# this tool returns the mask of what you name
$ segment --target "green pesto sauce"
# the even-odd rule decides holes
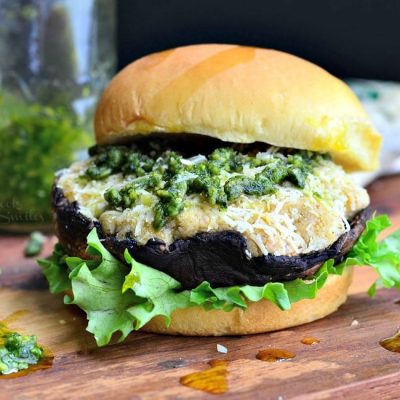
[[[292,152],[283,157],[282,154],[272,154],[267,158],[260,158],[246,154],[242,154],[231,148],[218,148],[206,157],[201,158],[199,162],[189,162],[178,153],[170,150],[155,154],[145,154],[124,146],[111,146],[98,149],[93,161],[85,173],[86,178],[96,180],[103,179],[113,174],[120,173],[124,175],[132,175],[136,178],[121,188],[112,187],[107,190],[104,196],[111,209],[124,209],[132,207],[138,199],[140,190],[145,189],[158,197],[158,202],[155,207],[154,229],[161,229],[169,219],[175,217],[184,209],[186,196],[192,194],[199,194],[211,204],[224,208],[242,195],[253,196],[261,196],[274,193],[282,183],[289,182],[296,187],[304,188],[307,176],[312,170],[325,156],[321,154],[308,151],[298,151]],[[264,167],[252,178],[246,176],[242,173],[245,165],[252,167]],[[222,184],[221,179],[221,171],[237,174]]]
[[[11,374],[29,368],[29,366],[37,364],[44,356],[44,350],[38,345],[36,336],[25,336],[18,334],[20,333],[10,331],[0,323],[0,374]]]

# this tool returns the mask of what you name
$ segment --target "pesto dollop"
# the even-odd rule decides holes
[[[8,329],[5,333],[0,333],[0,374],[11,374],[29,368],[29,366],[37,364],[44,356],[44,350],[38,345],[36,336],[23,336],[16,332],[9,332]]]
[[[199,194],[211,205],[225,208],[242,195],[253,196],[261,196],[273,193],[284,183],[288,182],[298,188],[304,188],[307,176],[318,163],[327,156],[318,153],[307,151],[288,151],[284,154],[280,152],[260,153],[253,155],[240,153],[232,148],[223,147],[217,148],[206,156],[201,155],[185,159],[180,153],[171,150],[161,151],[152,150],[148,154],[125,146],[110,146],[97,149],[92,163],[85,172],[86,179],[104,179],[113,174],[121,173],[125,176],[129,175],[132,179],[122,187],[110,187],[103,196],[111,209],[122,209],[131,208],[138,200],[143,189],[157,197],[158,201],[154,209],[154,229],[161,229],[169,219],[175,217],[184,209],[186,195]],[[252,177],[244,173],[244,168],[256,170]]]

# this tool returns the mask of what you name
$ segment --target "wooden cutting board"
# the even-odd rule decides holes
[[[306,325],[273,333],[236,337],[198,338],[172,337],[141,333],[132,333],[123,344],[114,344],[98,350],[90,334],[85,332],[85,315],[73,306],[64,306],[62,296],[49,295],[46,283],[34,261],[23,257],[23,248],[27,237],[12,237],[2,236],[0,240],[0,320],[16,311],[27,310],[9,326],[27,334],[36,334],[41,344],[51,350],[55,356],[52,368],[13,379],[0,379],[0,399],[111,399],[195,399],[199,398],[254,399],[396,399],[400,398],[400,354],[387,351],[379,345],[379,341],[394,334],[400,325],[400,305],[394,302],[400,298],[400,294],[393,290],[379,290],[375,299],[370,299],[364,292],[375,279],[373,271],[365,267],[357,269],[348,302],[332,315],[322,320]],[[213,395],[186,387],[178,383],[181,377],[193,372],[205,370],[209,360],[224,357],[215,349],[218,343],[228,348],[228,391],[221,395]],[[381,212],[389,213],[396,227],[400,227],[400,177],[389,177],[376,182],[369,187],[373,205]],[[295,352],[295,358],[282,362],[270,363],[256,360],[257,351],[268,348],[280,348]],[[310,336],[318,338],[321,343],[310,346],[301,343],[302,339]],[[50,237],[43,253],[49,253],[55,239]]]

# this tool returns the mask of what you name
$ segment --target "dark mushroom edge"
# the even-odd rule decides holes
[[[123,253],[127,249],[135,260],[167,274],[179,281],[184,289],[193,289],[204,281],[208,281],[212,287],[227,287],[235,285],[263,286],[268,282],[288,281],[313,275],[329,259],[335,259],[335,263],[340,263],[351,249],[365,228],[366,222],[372,217],[372,209],[368,207],[359,212],[350,223],[350,230],[342,235],[330,246],[323,250],[296,256],[283,256],[267,255],[250,258],[245,254],[249,254],[245,238],[237,231],[224,231],[199,233],[187,239],[178,239],[168,246],[160,239],[151,239],[144,245],[139,245],[134,239],[128,238],[119,241],[115,236],[105,234],[99,222],[89,219],[81,213],[77,202],[69,202],[62,190],[55,184],[53,188],[53,200],[52,205],[56,231],[60,243],[71,256],[88,257],[85,253],[87,235],[95,227],[104,247],[120,260],[124,261]]]

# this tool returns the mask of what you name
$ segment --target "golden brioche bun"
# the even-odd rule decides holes
[[[318,66],[297,57],[280,51],[232,45],[206,44],[182,47],[146,56],[130,64],[115,77],[105,91],[98,105],[95,120],[96,139],[99,144],[109,144],[127,141],[131,138],[156,132],[171,133],[191,133],[207,135],[225,141],[240,143],[264,142],[276,146],[327,152],[348,171],[363,170],[372,170],[377,167],[381,138],[371,124],[359,101],[347,85]]]
[[[257,302],[248,302],[248,307],[245,311],[236,308],[229,312],[218,310],[205,311],[202,307],[194,307],[173,311],[170,327],[166,326],[164,317],[156,317],[143,327],[143,331],[156,333],[191,336],[210,336],[233,335],[251,334],[275,331],[311,322],[324,317],[335,311],[346,301],[348,288],[352,278],[352,268],[347,268],[341,276],[335,275],[330,275],[325,284],[318,292],[316,298],[311,300],[302,300],[293,304],[290,310],[282,311],[272,302],[265,300]]]

